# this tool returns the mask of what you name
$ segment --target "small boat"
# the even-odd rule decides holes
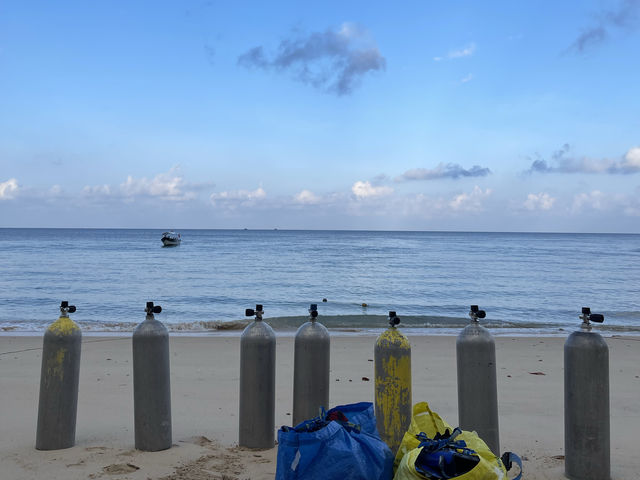
[[[173,231],[167,231],[162,234],[161,242],[162,240],[163,246],[176,246],[180,245],[181,241],[181,237],[180,234]]]

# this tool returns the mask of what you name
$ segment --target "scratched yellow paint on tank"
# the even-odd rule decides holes
[[[402,349],[410,350],[410,345],[406,337],[400,332],[395,328],[389,328],[381,334],[378,338],[376,343],[382,347],[389,346],[393,346],[398,347]]]
[[[64,377],[64,370],[63,366],[66,353],[67,353],[67,349],[63,348],[59,348],[54,355],[49,358],[47,365],[47,374],[49,378],[57,377],[61,382]]]
[[[395,351],[393,355],[380,355],[376,362],[375,394],[376,412],[381,437],[393,450],[398,447],[406,430],[409,426],[411,414],[411,362],[410,355],[411,347],[406,337],[394,328],[390,328],[381,335],[376,343],[376,349],[380,352],[390,352]]]
[[[50,325],[48,329],[51,332],[57,335],[70,335],[80,328],[68,317],[60,316],[58,320]]]
[[[58,378],[61,382],[64,378],[64,370],[63,366],[66,354],[67,354],[67,349],[61,347],[52,355],[48,358],[47,365],[47,370],[48,378],[51,379]],[[79,327],[67,316],[61,316],[58,320],[49,326],[48,331],[58,336],[67,336],[72,334],[79,330]]]

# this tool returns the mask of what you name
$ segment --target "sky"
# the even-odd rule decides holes
[[[0,227],[334,229],[587,232],[640,233],[640,0],[582,1],[319,2],[117,1],[56,1],[7,0],[0,3]]]

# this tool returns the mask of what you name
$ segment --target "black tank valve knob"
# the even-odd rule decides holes
[[[68,301],[61,301],[60,310],[66,312],[74,313],[76,311],[76,307],[73,305],[69,305]]]
[[[478,305],[471,305],[470,307],[470,311],[469,315],[474,321],[478,319],[478,318],[482,319],[486,317],[486,313],[484,310],[480,310]]]
[[[598,323],[603,323],[604,321],[604,315],[600,314],[591,314],[590,317],[590,321]]]
[[[158,313],[162,312],[162,308],[160,305],[156,305],[155,306],[153,302],[146,302],[146,305],[145,312],[149,314]]]

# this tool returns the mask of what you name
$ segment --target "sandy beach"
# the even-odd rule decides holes
[[[164,452],[146,453],[134,450],[131,337],[105,337],[85,336],[83,341],[76,437],[76,445],[71,449],[43,452],[34,449],[38,400],[42,338],[33,336],[0,336],[0,477],[4,480],[49,479],[202,479],[272,479],[275,473],[277,448],[265,451],[251,451],[237,447],[238,425],[239,336],[172,336],[170,341],[172,388],[173,448]],[[496,343],[501,444],[503,449],[517,452],[523,458],[526,479],[563,479],[563,337],[497,337]],[[640,337],[607,337],[610,350],[611,442],[612,480],[632,480],[640,477],[637,437],[640,426]],[[455,337],[411,337],[412,353],[413,402],[428,401],[432,408],[453,425],[457,422]],[[331,365],[331,405],[373,400],[373,336],[332,336]],[[277,340],[276,407],[276,426],[291,424],[293,361],[293,336],[279,336]]]

